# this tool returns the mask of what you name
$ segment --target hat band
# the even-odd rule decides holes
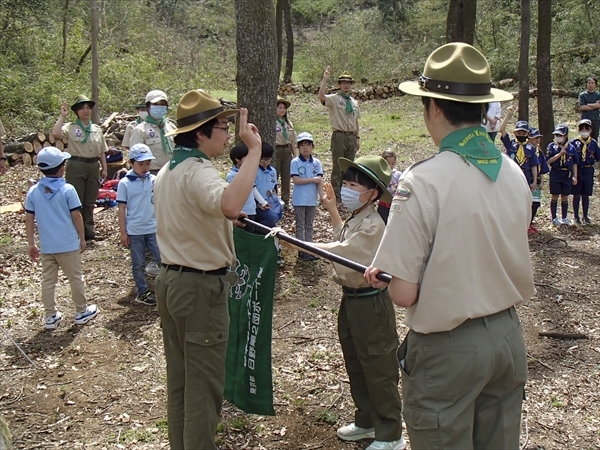
[[[207,119],[211,118],[224,111],[224,109],[222,106],[217,108],[209,110],[179,119],[177,119],[177,124],[178,128],[180,128],[200,122]]]
[[[491,82],[485,83],[469,83],[451,82],[436,80],[424,76],[420,76],[418,82],[419,86],[423,89],[432,92],[442,93],[456,95],[472,96],[487,95],[491,94]]]

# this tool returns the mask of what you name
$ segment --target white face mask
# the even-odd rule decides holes
[[[581,137],[585,139],[586,139],[590,136],[590,132],[588,131],[581,131],[580,134]]]
[[[346,187],[342,187],[340,194],[342,203],[349,211],[354,211],[360,208],[365,205],[369,201],[361,202],[360,197],[364,192],[359,192],[352,189]],[[371,190],[365,191],[365,192],[369,192]]]
[[[564,136],[556,135],[555,136],[555,141],[559,144],[560,144],[564,143],[565,138]]]
[[[148,115],[148,111],[139,111],[138,116],[139,116],[141,120],[145,120],[145,119]]]

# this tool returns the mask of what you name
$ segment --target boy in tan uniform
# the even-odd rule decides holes
[[[495,147],[481,123],[486,103],[512,99],[512,94],[492,88],[489,66],[484,56],[469,44],[451,43],[438,48],[429,57],[419,81],[402,83],[399,88],[409,94],[422,96],[425,124],[440,153],[411,167],[403,174],[393,200],[388,225],[374,260],[365,275],[375,288],[385,286],[374,277],[381,269],[391,274],[390,295],[395,304],[407,307],[405,322],[410,329],[398,352],[402,372],[403,414],[413,449],[518,449],[522,400],[527,374],[527,359],[524,341],[515,305],[531,298],[535,293],[527,236],[531,212],[531,192],[521,169]]]
[[[93,214],[93,210],[97,198],[100,185],[99,177],[105,179],[107,175],[106,153],[108,149],[104,136],[100,127],[92,123],[91,116],[95,103],[83,95],[79,95],[70,109],[78,116],[74,123],[63,123],[69,112],[67,102],[63,102],[60,115],[52,131],[55,138],[61,139],[66,137],[68,141],[67,151],[72,157],[67,161],[65,177],[66,181],[74,186],[82,204],[82,214],[84,222],[86,240],[92,240],[96,238]],[[98,161],[101,165],[101,170],[99,175]]]
[[[326,95],[327,84],[331,70],[328,65],[325,70],[319,92],[319,99],[323,105],[327,107],[329,111],[330,124],[333,130],[331,140],[332,164],[331,183],[334,189],[337,202],[340,203],[340,192],[342,171],[338,163],[339,158],[343,157],[353,161],[360,148],[360,137],[358,120],[361,116],[358,102],[349,95],[354,80],[346,70],[338,78],[340,93]]]
[[[159,312],[161,319],[167,368],[168,424],[170,448],[180,450],[216,450],[214,438],[221,410],[225,379],[225,362],[229,321],[228,310],[229,284],[227,274],[228,268],[235,260],[232,227],[253,187],[261,155],[262,143],[256,127],[247,122],[248,112],[244,108],[240,112],[240,137],[248,148],[248,155],[233,181],[227,184],[210,160],[223,154],[231,137],[227,117],[239,110],[225,111],[218,100],[201,90],[193,90],[183,96],[177,108],[177,129],[172,132],[176,143],[171,160],[159,172],[155,185],[154,196],[158,241],[162,265],[155,285]]]
[[[150,173],[156,175],[161,168],[170,160],[174,146],[173,139],[169,134],[176,129],[174,124],[165,117],[168,110],[168,99],[165,93],[159,90],[151,90],[146,96],[145,100],[148,113],[143,121],[135,127],[131,134],[129,142],[131,146],[140,143],[147,145],[150,149],[155,159],[151,161]]]

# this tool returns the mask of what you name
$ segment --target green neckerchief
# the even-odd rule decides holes
[[[351,114],[354,113],[354,109],[351,96],[345,93],[341,92],[339,92],[339,95],[346,100],[346,112],[347,114]]]
[[[277,121],[281,126],[284,139],[287,143],[288,140],[287,129],[286,127],[287,123],[284,119],[277,117]]]
[[[165,130],[166,118],[164,117],[159,121],[158,121],[148,114],[145,119],[145,122],[158,126],[161,134],[161,138],[163,151],[165,155],[171,155],[173,152],[173,148],[171,142],[165,135]]]
[[[194,149],[186,147],[180,145],[176,145],[173,151],[172,156],[169,163],[169,170],[173,169],[180,163],[186,159],[191,157],[202,158],[209,160],[209,157],[202,152],[202,151],[198,149]]]
[[[501,152],[494,145],[485,129],[481,126],[475,126],[460,129],[451,133],[441,140],[440,152],[449,151],[457,154],[462,157],[467,164],[472,163],[493,181],[495,182],[498,176],[502,162]]]
[[[92,123],[91,121],[88,122],[88,126],[86,126],[82,123],[80,119],[79,118],[74,122],[85,132],[85,136],[81,143],[87,143],[87,141],[91,133]]]

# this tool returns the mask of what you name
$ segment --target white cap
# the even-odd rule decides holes
[[[148,92],[145,99],[145,102],[148,103],[148,102],[153,104],[158,102],[162,100],[166,101],[168,104],[168,99],[166,94],[163,91],[159,90],[153,90],[149,92]]]
[[[310,133],[306,132],[303,132],[297,135],[297,143],[301,142],[302,141],[309,141],[314,143],[314,141],[313,137]]]
[[[42,149],[37,156],[37,166],[42,170],[52,169],[57,167],[64,161],[72,157],[70,154],[62,151],[55,147],[50,146]]]
[[[129,150],[129,159],[139,162],[148,160],[152,160],[156,159],[151,152],[150,148],[146,145],[142,143],[139,143],[132,146]]]

